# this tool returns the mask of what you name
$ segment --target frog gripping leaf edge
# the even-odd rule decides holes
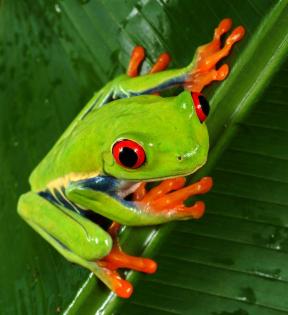
[[[122,251],[117,236],[121,225],[138,226],[158,224],[176,220],[198,219],[204,214],[205,206],[201,200],[190,206],[183,204],[187,198],[208,192],[212,186],[212,178],[205,177],[193,184],[185,186],[185,176],[193,173],[205,164],[208,155],[209,141],[205,120],[209,112],[209,104],[201,93],[204,87],[214,81],[222,81],[227,77],[229,70],[227,63],[216,69],[217,62],[228,55],[233,45],[243,37],[245,32],[242,26],[235,28],[227,38],[222,48],[221,37],[231,29],[233,22],[229,19],[223,19],[215,30],[213,40],[209,43],[198,48],[192,61],[188,66],[181,69],[165,70],[171,59],[167,53],[160,55],[148,74],[139,76],[139,69],[145,57],[145,50],[138,45],[133,51],[126,75],[122,75],[108,83],[96,93],[67,129],[47,155],[34,170],[30,177],[31,191],[21,196],[18,205],[18,212],[25,221],[69,261],[76,263],[90,270],[113,291],[120,297],[127,298],[131,296],[133,288],[131,283],[121,278],[117,270],[123,268],[154,274],[157,268],[157,263],[148,258],[130,256]],[[185,90],[175,97],[161,97],[159,92],[174,86],[182,86]],[[147,183],[164,179],[161,183],[148,191]]]

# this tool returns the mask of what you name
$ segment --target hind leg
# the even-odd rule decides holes
[[[119,223],[113,222],[108,231],[111,236],[113,240],[113,245],[112,249],[109,254],[100,261],[101,265],[112,270],[116,270],[120,268],[124,268],[131,269],[137,271],[148,273],[150,274],[155,272],[157,268],[157,264],[152,260],[148,258],[133,256],[127,254],[123,252],[120,246],[118,238],[118,232],[121,226]]]
[[[224,45],[221,49],[221,36],[229,31],[232,25],[232,19],[225,19],[220,22],[218,26],[214,32],[214,36],[211,42],[205,45],[199,47],[196,52],[195,57],[191,66],[191,70],[189,75],[185,83],[185,87],[191,91],[196,92],[201,92],[205,86],[209,84],[213,81],[220,81],[224,80],[227,76],[229,72],[229,68],[227,64],[222,65],[219,69],[216,69],[216,64],[222,59],[229,54],[234,44],[242,39],[245,33],[245,29],[241,26],[235,28],[226,40]]]
[[[57,207],[53,204],[37,194],[32,192],[21,196],[18,206],[18,211],[21,217],[36,231],[45,239],[61,254],[68,260],[79,265],[86,268],[92,272],[113,291],[119,296],[126,298],[130,296],[133,290],[132,285],[127,281],[121,278],[118,273],[107,266],[102,266],[101,259],[110,253],[112,246],[112,239],[109,234],[96,224],[73,212],[64,208]]]

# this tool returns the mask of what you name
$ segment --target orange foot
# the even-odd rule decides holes
[[[171,216],[175,219],[193,218],[198,219],[204,214],[205,208],[204,202],[200,201],[196,202],[192,207],[186,207],[183,202],[192,196],[206,193],[211,189],[213,182],[211,177],[204,177],[199,181],[184,188],[185,182],[185,177],[179,177],[177,178],[165,180],[158,185],[147,192],[146,189],[146,183],[142,183],[134,193],[133,200],[139,203],[147,211],[165,215],[166,216]]]
[[[131,56],[127,71],[127,75],[131,77],[135,77],[139,75],[139,70],[141,65],[145,58],[145,51],[143,47],[141,46],[136,46],[133,50]],[[152,67],[149,73],[154,73],[159,72],[165,70],[168,66],[170,62],[170,57],[168,53],[162,53],[158,58],[156,62]]]
[[[98,266],[102,268],[102,272],[104,273],[106,280],[105,282],[112,291],[118,296],[122,298],[129,298],[133,292],[133,288],[132,284],[128,281],[121,278],[117,271],[113,270],[110,270],[107,266],[106,268],[105,261],[104,263],[102,260],[97,262]]]
[[[223,19],[215,30],[213,40],[209,43],[205,45],[199,47],[196,52],[196,56],[193,64],[193,68],[185,84],[185,87],[192,92],[201,92],[203,88],[213,81],[221,81],[225,79],[229,72],[229,68],[227,64],[222,65],[219,69],[216,69],[216,64],[223,58],[228,55],[230,51],[234,44],[242,39],[245,33],[245,30],[243,26],[239,26],[233,30],[226,40],[224,45],[221,49],[221,36],[226,33],[231,29],[232,24],[232,20],[227,18],[228,19]]]
[[[154,273],[157,269],[157,263],[152,260],[147,258],[139,257],[128,255],[122,251],[118,241],[117,236],[120,226],[120,224],[113,222],[108,231],[111,236],[113,240],[113,247],[109,254],[101,260],[97,262],[99,266],[106,270],[106,275],[110,278],[112,290],[120,297],[125,298],[129,298],[133,291],[133,287],[131,283],[126,280],[122,279],[116,270],[120,268],[125,268],[150,274]]]

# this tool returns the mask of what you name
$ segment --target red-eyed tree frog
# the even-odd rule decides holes
[[[133,51],[127,73],[114,79],[96,93],[64,133],[49,153],[34,170],[30,177],[31,191],[21,196],[18,205],[18,211],[22,218],[68,260],[90,270],[120,297],[128,298],[133,290],[131,283],[121,278],[116,269],[126,268],[149,273],[156,272],[157,264],[149,258],[129,256],[121,250],[117,237],[120,225],[136,226],[153,225],[175,220],[198,219],[204,214],[204,203],[200,201],[189,207],[184,205],[184,201],[192,195],[206,193],[213,185],[210,177],[203,178],[198,182],[185,187],[185,176],[193,173],[206,163],[209,145],[209,138],[205,122],[210,106],[200,91],[213,80],[223,81],[229,72],[227,63],[216,69],[216,62],[228,55],[233,45],[243,37],[245,29],[241,26],[235,28],[222,46],[220,37],[231,29],[232,21],[224,18],[215,30],[214,37],[211,42],[198,48],[192,61],[186,68],[163,71],[169,63],[169,54],[162,54],[148,74],[138,76],[138,71],[145,56],[143,47],[137,46]],[[174,86],[182,86],[184,91],[174,97],[162,97],[159,92]],[[148,182],[163,180],[159,185],[149,190],[145,187]]]

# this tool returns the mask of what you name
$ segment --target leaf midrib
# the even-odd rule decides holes
[[[288,15],[288,6],[286,0],[283,0],[276,3],[272,10],[263,20],[260,25],[236,63],[232,65],[232,70],[225,85],[220,85],[211,100],[212,110],[208,123],[212,147],[210,153],[208,162],[205,167],[200,170],[193,179],[200,178],[209,172],[214,166],[218,158],[228,145],[233,137],[238,128],[238,123],[242,121],[251,110],[256,101],[284,61],[288,51],[288,19],[284,17]],[[149,256],[170,231],[174,225],[162,227],[157,231],[152,240],[147,246],[142,254]],[[90,277],[89,283],[73,301],[73,306],[66,315],[76,314],[77,310],[81,303],[85,303],[85,295],[89,296],[89,290],[93,290],[93,279]],[[119,303],[120,300],[110,294],[106,297],[109,305],[102,301],[101,305],[106,304],[102,314],[109,314]],[[248,77],[251,79],[241,83],[241,94],[235,94],[231,96],[231,91],[237,90],[239,80],[253,70]],[[133,282],[138,278],[137,273],[130,271],[126,279]],[[229,108],[225,107],[225,113],[221,112],[221,103],[228,100],[230,104]],[[122,238],[129,239],[133,233],[128,229],[123,233]],[[150,233],[146,233],[143,242],[150,237]],[[254,71],[255,65],[255,55],[257,58],[256,67],[258,71]],[[286,27],[279,28],[279,24],[283,23]],[[97,309],[97,301],[92,308]],[[263,57],[263,45],[265,48],[265,53]],[[243,73],[243,69],[248,69],[246,73]],[[274,38],[271,44],[270,38]],[[273,31],[277,28],[278,32]],[[250,84],[251,80],[255,83]]]

